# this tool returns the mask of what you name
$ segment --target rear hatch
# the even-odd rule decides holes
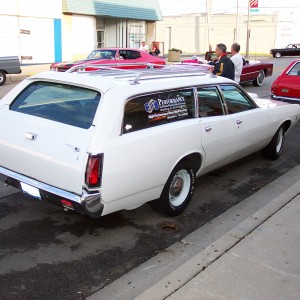
[[[84,178],[88,147],[94,130],[93,121],[100,99],[100,94],[96,91],[69,85],[39,81],[31,84],[9,105],[2,106],[0,110],[0,166],[42,182],[73,193],[81,194]]]

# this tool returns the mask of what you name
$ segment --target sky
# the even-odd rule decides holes
[[[163,16],[176,15],[184,14],[189,13],[200,13],[206,12],[206,0],[159,0],[161,11]],[[266,14],[272,13],[275,11],[293,10],[300,11],[300,0],[258,0],[258,6],[259,10],[258,13]],[[248,13],[248,0],[211,0],[212,5],[211,10],[212,13],[222,13],[226,12],[231,13],[237,13],[237,3],[239,8],[239,13]]]

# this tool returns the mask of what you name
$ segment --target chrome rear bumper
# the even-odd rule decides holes
[[[101,216],[103,209],[103,205],[101,202],[101,196],[100,192],[89,191],[83,188],[81,195],[75,194],[52,186],[23,175],[2,167],[0,167],[0,180],[21,190],[20,182],[24,183],[36,188],[40,191],[41,197],[43,199],[58,205],[62,206],[61,201],[62,199],[66,199],[71,201],[73,205],[74,210],[82,213],[86,214],[92,218],[97,218]]]
[[[279,96],[275,96],[274,94],[270,94],[271,99],[275,100],[280,101],[286,102],[294,104],[300,104],[300,98],[285,97]]]

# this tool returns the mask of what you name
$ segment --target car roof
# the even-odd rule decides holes
[[[117,47],[107,47],[103,48],[97,48],[92,51],[99,51],[114,50],[132,50],[136,51],[141,52],[141,50],[133,48],[129,48]]]
[[[35,81],[39,80],[56,82],[69,84],[73,84],[99,90],[104,93],[111,89],[119,86],[119,87],[123,89],[127,86],[129,90],[143,92],[152,90],[152,91],[185,87],[190,87],[195,85],[229,83],[234,83],[232,80],[214,75],[210,72],[200,67],[196,69],[192,66],[186,66],[180,69],[178,65],[173,68],[169,66],[165,68],[155,69],[121,70],[119,69],[103,69],[98,71],[74,72],[59,72],[49,71],[37,74],[27,79],[29,81]],[[160,83],[158,88],[158,82]]]

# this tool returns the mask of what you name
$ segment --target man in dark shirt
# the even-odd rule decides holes
[[[225,44],[219,43],[221,44],[217,44],[215,51],[218,58],[219,59],[215,62],[214,67],[213,74],[224,77],[234,80],[234,65],[230,58],[228,57],[227,56],[226,51],[227,49]]]

